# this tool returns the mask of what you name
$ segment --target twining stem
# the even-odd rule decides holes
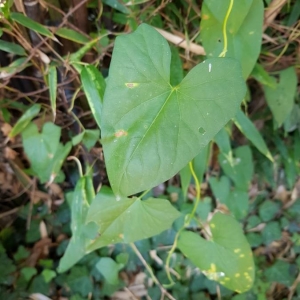
[[[162,294],[167,296],[170,300],[176,300],[161,284],[157,278],[154,274],[152,269],[146,261],[140,252],[137,248],[134,243],[130,243],[130,245],[133,250],[149,273],[153,281],[160,289]]]
[[[69,160],[74,160],[76,163],[77,164],[80,177],[83,177],[83,173],[81,164],[78,158],[74,156],[70,156],[66,159]]]
[[[219,56],[220,57],[225,57],[225,56],[227,52],[228,41],[227,38],[227,24],[229,17],[230,13],[231,13],[234,1],[235,0],[230,0],[230,3],[224,19],[222,32],[223,32],[224,45],[223,50]]]
[[[170,261],[173,253],[174,253],[177,246],[178,240],[181,233],[190,223],[191,221],[194,217],[196,213],[197,208],[200,201],[201,192],[201,188],[200,183],[197,177],[193,167],[192,161],[190,162],[189,163],[189,167],[192,175],[195,182],[196,192],[196,199],[192,212],[188,215],[187,215],[185,219],[184,224],[179,230],[176,235],[172,247],[169,252],[166,261],[166,265],[165,267],[167,276],[170,282],[169,284],[164,286],[170,286],[174,284],[174,282],[171,276],[170,271]]]

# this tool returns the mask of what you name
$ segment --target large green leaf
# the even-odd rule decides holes
[[[89,209],[87,216],[86,223],[93,222],[98,225],[100,235],[87,249],[91,251],[104,246],[115,243],[122,242],[130,243],[138,240],[145,239],[158,234],[165,230],[170,228],[174,220],[179,217],[180,213],[165,199],[156,199],[152,198],[142,201],[138,198],[127,198],[123,197],[117,198],[108,187],[102,187],[100,192],[93,201]]]
[[[220,283],[229,289],[233,290],[240,293],[244,292],[250,289],[254,280],[254,264],[250,247],[239,223],[231,216],[220,213],[216,213],[209,223],[211,234],[211,240],[206,240],[196,233],[186,231],[181,234],[178,243],[178,248],[208,277]]]
[[[287,118],[292,110],[294,103],[294,98],[296,93],[297,87],[297,77],[296,72],[294,66],[286,69],[279,72],[279,81],[275,88],[273,88],[266,86],[264,87],[266,99],[269,106],[273,114],[277,126],[280,127]]]
[[[249,76],[256,62],[260,52],[262,36],[263,14],[264,9],[262,0],[241,0],[237,1],[234,1],[233,7],[229,17],[226,30],[228,41],[228,50],[225,56],[235,58],[242,64],[243,75],[245,79]],[[224,46],[223,33],[223,23],[229,6],[230,0],[205,0],[202,7],[201,34],[202,42],[208,57],[218,57],[222,51]]]
[[[218,131],[234,116],[245,93],[245,85],[238,62],[232,59],[218,58],[208,60],[194,67],[178,86],[170,85],[170,71],[171,51],[165,39],[155,30],[148,25],[142,24],[135,32],[126,36],[117,37],[111,63],[109,77],[104,97],[101,128],[105,159],[109,177],[113,191],[118,195],[130,195],[151,188],[173,176],[198,154],[201,148],[205,147]]]

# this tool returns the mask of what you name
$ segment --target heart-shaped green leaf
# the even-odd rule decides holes
[[[287,118],[293,108],[294,103],[294,99],[297,89],[297,77],[296,72],[294,67],[290,67],[279,72],[279,81],[275,88],[273,88],[266,86],[264,87],[266,99],[274,117],[275,127],[280,127]]]
[[[105,246],[111,244],[122,242],[128,243],[147,238],[158,234],[165,230],[170,228],[174,220],[178,218],[180,214],[171,204],[170,202],[164,199],[156,199],[152,198],[142,201],[138,198],[127,198],[123,197],[117,198],[108,187],[102,187],[100,192],[93,201],[89,209],[86,221],[86,223],[93,222],[99,226],[99,232],[100,236],[87,248],[91,251]]]
[[[38,127],[33,123],[31,123],[23,130],[22,135],[22,139],[25,152],[29,159],[31,163],[31,168],[34,174],[39,177],[40,181],[44,183],[55,178],[59,173],[61,169],[63,162],[69,153],[71,149],[71,142],[69,142],[64,145],[60,143],[61,132],[61,128],[57,126],[50,122],[44,124],[41,132],[38,131]]]
[[[216,213],[209,223],[211,234],[211,240],[206,240],[195,233],[186,231],[181,234],[178,243],[178,247],[182,252],[186,256],[208,277],[220,283],[229,289],[233,290],[240,293],[244,292],[250,289],[254,280],[254,264],[250,247],[244,235],[240,225],[233,217],[220,213]]]
[[[225,56],[235,58],[240,61],[243,71],[243,75],[245,79],[248,77],[254,67],[260,52],[262,36],[263,14],[264,7],[262,0],[240,0],[234,2],[233,6],[228,19],[227,28],[228,50]],[[223,33],[223,23],[230,4],[230,0],[225,0],[221,1],[217,0],[205,0],[202,7],[201,38],[208,57],[218,57],[222,51],[224,46]]]
[[[230,119],[234,117],[246,90],[239,63],[233,59],[221,58],[210,59],[194,67],[178,86],[170,85],[170,71],[171,51],[165,39],[155,29],[143,23],[133,34],[117,37],[111,63],[109,77],[104,97],[101,125],[103,147],[108,174],[113,191],[118,195],[130,195],[150,188],[172,177],[196,156],[199,152]]]

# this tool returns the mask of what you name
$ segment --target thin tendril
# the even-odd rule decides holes
[[[181,233],[189,224],[194,217],[199,203],[200,202],[201,190],[200,182],[199,181],[194,170],[192,162],[189,162],[189,167],[192,175],[195,182],[196,190],[196,200],[192,211],[191,214],[187,215],[184,224],[179,230],[176,235],[172,247],[169,252],[166,261],[166,265],[165,267],[167,276],[170,282],[168,285],[163,285],[166,287],[172,286],[174,283],[170,273],[170,262],[172,254],[174,253],[177,246],[178,240]]]
[[[231,13],[234,1],[235,0],[230,0],[230,3],[224,19],[223,26],[223,33],[224,45],[223,50],[219,56],[220,57],[225,57],[225,56],[227,52],[227,48],[228,44],[226,28],[227,28],[227,24],[229,17],[230,13]]]

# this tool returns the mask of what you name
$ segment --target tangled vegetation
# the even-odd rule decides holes
[[[1,0],[0,5],[0,145],[0,299],[69,300],[94,299],[225,299],[244,300],[283,299],[300,299],[300,95],[299,91],[300,59],[300,2],[296,0],[190,0],[137,0],[133,1],[55,0],[23,1]]]

